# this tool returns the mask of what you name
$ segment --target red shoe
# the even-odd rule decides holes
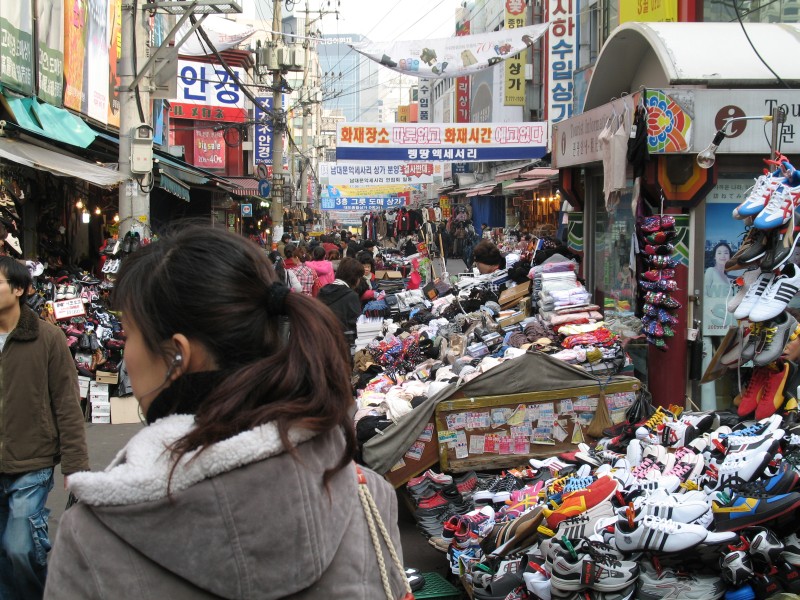
[[[618,481],[608,476],[602,476],[586,488],[566,495],[558,509],[553,511],[545,509],[544,514],[548,528],[555,530],[563,520],[578,515],[607,500],[617,491]]]
[[[754,370],[750,380],[741,395],[741,399],[737,409],[737,413],[741,418],[751,414],[755,411],[764,391],[766,385],[769,378],[769,369],[766,367],[756,368]]]
[[[776,369],[768,368],[768,380],[761,398],[755,410],[755,416],[756,420],[764,419],[773,415],[784,402],[784,397],[783,392],[790,373],[790,366],[788,362],[778,363]]]

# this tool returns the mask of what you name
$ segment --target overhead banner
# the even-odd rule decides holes
[[[367,210],[391,208],[397,208],[406,204],[406,198],[400,197],[329,197],[320,199],[322,210]]]
[[[64,4],[63,0],[52,0],[48,2],[37,2],[37,36],[38,88],[37,95],[43,101],[55,106],[61,106],[63,93],[63,53],[64,43],[63,10]]]
[[[519,53],[505,61],[505,89],[504,106],[525,106],[525,79],[523,54]],[[505,29],[522,29],[526,24],[526,2],[522,0],[505,0]]]
[[[535,159],[543,157],[547,151],[547,128],[544,122],[467,124],[438,123],[425,125],[417,124],[340,123],[337,126],[336,161],[447,161],[468,162]]]
[[[404,192],[409,190],[410,186],[403,184],[387,184],[364,186],[359,186],[337,185],[328,184],[323,190],[323,196],[338,197],[336,196],[351,197],[366,197],[387,196]]]
[[[318,164],[318,172],[320,183],[324,185],[345,186],[364,186],[402,184],[406,185],[436,183],[442,181],[444,164],[440,163],[407,163],[347,164],[339,165],[335,163],[326,162]]]
[[[400,41],[389,44],[365,42],[350,45],[354,50],[391,69],[406,75],[430,79],[458,77],[468,75],[493,66],[519,53],[534,44],[548,29],[548,22],[525,27],[478,34],[430,40]]]
[[[0,3],[0,83],[29,96],[34,93],[34,61],[32,0],[5,0]]]
[[[218,15],[208,15],[203,22],[202,27],[215,49],[219,52],[236,47],[254,34],[256,30],[251,26],[235,22]],[[180,55],[199,56],[210,55],[214,53],[197,34],[193,34],[180,47]],[[176,39],[183,39],[192,25],[188,20],[179,30]]]

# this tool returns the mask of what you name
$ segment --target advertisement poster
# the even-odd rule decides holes
[[[504,105],[509,106],[525,106],[525,89],[524,56],[522,52],[505,61],[505,94]],[[520,28],[526,26],[526,2],[522,0],[505,0],[505,29],[512,29]]]
[[[78,112],[82,111],[84,104],[83,80],[84,76],[84,61],[86,53],[87,41],[88,0],[76,0],[69,9],[64,11],[64,106]]]
[[[704,249],[703,310],[703,319],[702,332],[704,336],[724,336],[731,325],[736,325],[736,321],[732,314],[727,311],[727,301],[732,295],[731,282],[743,272],[739,271],[725,273],[724,266],[728,259],[738,250],[743,238],[742,234],[745,230],[744,222],[731,218],[732,211],[742,202],[753,183],[752,179],[721,179],[706,199],[706,231]]]
[[[546,152],[546,123],[541,122],[519,123],[451,124],[345,123],[339,122],[337,126],[336,155],[337,161],[448,161],[467,162],[501,160],[520,160],[541,158]]]
[[[468,35],[426,40],[400,41],[385,43],[362,42],[348,45],[355,50],[380,64],[405,75],[433,79],[449,78],[471,75],[481,70],[492,67],[530,47],[547,31],[549,24],[544,23],[525,27]],[[571,5],[574,0],[566,0]]]
[[[33,94],[34,88],[34,64],[32,0],[7,0],[0,3],[0,82],[24,94]]]
[[[102,123],[107,123],[109,108],[109,52],[108,47],[109,33],[108,29],[109,19],[108,0],[91,0],[88,11],[87,52],[84,69],[87,76],[86,87],[86,104],[82,106],[81,112]]]
[[[198,129],[194,131],[194,159],[193,164],[198,167],[209,170],[221,170],[225,168],[226,162],[226,146],[224,140],[224,130],[215,131],[211,129]]]
[[[324,162],[318,165],[318,172],[320,183],[324,185],[330,184],[337,186],[365,186],[403,184],[408,185],[441,182],[443,175],[443,163],[402,163],[350,164],[340,164]]]
[[[108,50],[109,60],[108,64],[109,68],[109,96],[107,122],[108,125],[118,128],[120,123],[120,107],[119,92],[117,88],[120,84],[119,76],[117,72],[118,66],[118,60],[121,54],[122,45],[121,30],[121,12],[122,0],[109,0],[109,13],[110,41]],[[159,23],[163,20],[163,15],[156,15],[155,21]]]
[[[37,52],[38,72],[38,97],[43,101],[55,106],[61,106],[63,93],[63,77],[64,19],[63,14],[64,4],[63,0],[51,0],[50,2],[37,2],[37,18],[36,22],[38,42]]]

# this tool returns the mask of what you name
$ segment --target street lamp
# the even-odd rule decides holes
[[[725,120],[723,126],[716,133],[711,144],[698,154],[696,160],[700,168],[709,169],[715,164],[715,154],[720,145],[727,135],[727,130],[730,124],[737,121],[750,120],[761,120],[768,122],[773,121],[773,115],[763,115],[759,116],[752,116],[732,117]]]

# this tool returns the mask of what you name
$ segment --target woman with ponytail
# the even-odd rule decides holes
[[[114,294],[114,308],[121,312],[126,338],[125,359],[132,386],[148,426],[135,435],[104,472],[72,474],[67,487],[80,501],[62,516],[49,566],[45,598],[327,598],[367,599],[403,597],[408,589],[403,571],[391,566],[400,549],[395,493],[389,484],[365,468],[357,478],[348,351],[338,320],[326,306],[309,296],[292,293],[277,279],[268,258],[251,240],[216,229],[191,225],[138,250],[123,262]],[[365,517],[365,505],[373,506],[385,525],[383,538]],[[391,540],[393,549],[382,544],[386,557],[376,555],[375,542]]]

